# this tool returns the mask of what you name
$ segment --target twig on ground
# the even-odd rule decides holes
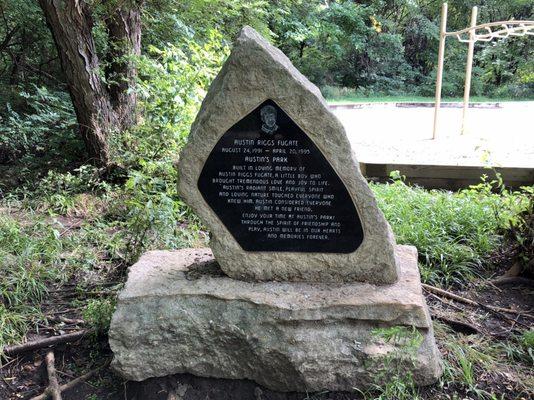
[[[66,324],[78,325],[82,325],[85,324],[85,321],[81,319],[74,319],[68,318],[61,316],[56,317],[54,316],[47,316],[46,319],[50,321],[57,322],[62,322]]]
[[[444,299],[427,290],[425,291],[432,297],[436,299],[447,306],[448,306],[458,311],[463,313],[465,310],[455,305],[451,302]]]
[[[55,371],[60,375],[65,376],[69,378],[74,379],[75,377],[75,376],[69,373],[63,371],[57,370]]]
[[[76,378],[69,382],[60,386],[59,387],[59,392],[61,393],[71,389],[77,385],[89,379],[100,371],[108,366],[111,360],[109,360],[101,366],[95,369],[91,370],[85,374],[80,376],[81,377]],[[47,400],[49,395],[46,390],[44,393],[38,396],[33,397],[31,400]]]
[[[513,328],[516,324],[523,326],[525,328],[530,329],[530,326],[519,321],[518,319],[522,316],[527,315],[525,314],[521,314],[520,312],[516,312],[516,318],[511,318],[506,315],[506,314],[491,307],[480,303],[478,304],[484,309],[510,322],[511,322]]]
[[[77,311],[81,310],[78,308],[69,308],[67,309],[66,309],[55,311],[50,312],[50,315],[54,315],[65,314],[71,312]],[[48,316],[47,317],[48,319]]]
[[[463,321],[460,321],[443,316],[439,315],[434,315],[435,318],[448,325],[454,330],[461,333],[468,334],[477,334],[482,333],[479,328],[473,325]]]
[[[500,293],[502,293],[503,290],[490,281],[484,281],[484,284],[486,284],[492,287],[492,288]]]
[[[29,342],[17,345],[13,345],[4,347],[3,352],[6,356],[11,356],[41,348],[74,341],[78,340],[90,332],[90,330],[80,330],[78,331],[62,335],[50,337]]]
[[[5,369],[5,368],[17,360],[18,359],[14,358],[13,359],[9,361],[4,364],[3,365],[0,357],[0,369],[6,370]]]
[[[422,284],[423,288],[429,291],[442,296],[449,298],[456,301],[475,306],[481,306],[486,307],[494,311],[521,315],[521,316],[534,319],[534,316],[517,310],[499,307],[493,306],[485,305],[477,301],[472,300],[458,295],[448,291],[426,284]]]
[[[61,237],[68,232],[73,229],[75,229],[80,228],[84,221],[82,220],[81,220],[66,228],[61,232],[60,232],[59,236]]]
[[[55,362],[54,351],[49,351],[46,355],[45,359],[46,363],[47,370],[49,382],[49,384],[45,392],[49,396],[54,400],[62,400],[61,396],[60,389],[54,364]]]
[[[2,379],[3,381],[6,385],[12,392],[16,392],[17,389],[13,385],[10,381],[9,383],[9,379],[3,376],[2,375]]]
[[[466,298],[436,287],[426,284],[422,284],[423,288],[429,291],[460,302],[477,307],[480,307],[497,315],[502,317],[504,319],[520,325],[529,329],[531,328],[523,323],[513,319],[503,313],[509,313],[521,316],[522,317],[534,318],[531,314],[522,313],[521,311],[492,306],[486,305],[477,301],[472,300]]]
[[[40,330],[47,331],[55,331],[55,328],[51,326],[40,323],[36,323],[37,327],[39,328],[38,331]]]
[[[516,276],[512,277],[508,277],[504,276],[506,277],[502,277],[491,280],[489,283],[496,286],[503,285],[513,284],[514,285],[522,285],[530,287],[534,287],[534,280],[523,277],[518,277]]]
[[[120,281],[109,281],[107,282],[95,283],[84,285],[83,288],[86,289],[98,287],[102,287],[113,286],[118,285],[124,283]],[[79,283],[63,283],[61,289],[55,289],[51,291],[77,290],[75,288],[79,286]],[[72,287],[72,289],[66,289],[66,287]]]

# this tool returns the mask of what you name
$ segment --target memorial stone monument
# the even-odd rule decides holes
[[[329,110],[318,89],[293,67],[288,58],[251,28],[244,27],[231,54],[208,91],[179,162],[179,192],[211,231],[210,249],[148,252],[131,268],[125,288],[120,295],[110,330],[110,345],[115,355],[112,367],[125,378],[136,381],[180,373],[219,378],[250,379],[270,389],[280,391],[351,391],[383,383],[400,371],[421,386],[435,382],[442,372],[428,311],[422,292],[415,247],[395,245],[393,234],[360,170],[341,124]],[[421,340],[396,339],[380,334],[399,327]],[[406,342],[417,343],[414,349],[405,349]]]

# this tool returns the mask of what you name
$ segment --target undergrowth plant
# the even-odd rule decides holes
[[[391,347],[389,350],[378,358],[368,360],[369,364],[372,364],[371,370],[375,371],[373,378],[374,380],[371,390],[361,392],[365,399],[386,400],[392,399],[401,400],[413,400],[420,399],[419,392],[416,385],[413,374],[413,369],[416,364],[418,351],[424,339],[421,333],[415,327],[395,326],[385,328],[378,328],[373,330],[372,335],[374,341]]]
[[[0,350],[6,345],[20,341],[29,329],[44,318],[42,308],[44,302],[49,302],[50,290],[59,287],[68,281],[75,280],[81,285],[97,283],[106,279],[106,275],[113,272],[111,267],[120,256],[121,239],[117,232],[110,232],[110,225],[102,225],[97,222],[83,223],[73,227],[66,226],[55,215],[32,212],[27,208],[23,214],[19,211],[3,211],[0,215]]]
[[[199,221],[181,199],[177,192],[178,173],[174,165],[180,150],[186,142],[189,131],[209,84],[216,74],[229,52],[220,35],[216,30],[207,31],[205,41],[200,43],[184,36],[179,43],[171,44],[162,49],[151,47],[148,55],[138,59],[139,74],[138,91],[144,118],[138,126],[115,137],[112,147],[118,160],[128,168],[128,177],[124,185],[117,191],[118,197],[116,206],[109,212],[121,221],[124,228],[126,247],[124,252],[129,263],[134,262],[142,252],[149,248],[175,248],[204,245],[207,238]]]
[[[484,261],[502,242],[504,228],[528,205],[529,191],[512,192],[504,189],[494,192],[498,182],[484,180],[481,184],[458,192],[452,192],[441,190],[426,190],[422,188],[405,184],[401,177],[397,176],[391,183],[383,184],[370,183],[379,205],[392,227],[398,243],[415,245],[418,250],[423,282],[442,286],[461,285],[484,273],[488,266]]]
[[[152,56],[139,59],[140,87],[139,99],[145,117],[137,127],[114,137],[111,144],[116,159],[127,172],[125,182],[108,183],[97,168],[85,165],[65,171],[50,169],[39,179],[26,179],[24,183],[1,193],[0,208],[0,347],[21,340],[31,326],[42,317],[40,303],[47,297],[49,288],[59,286],[68,281],[74,281],[82,287],[87,283],[96,283],[123,272],[145,249],[204,246],[207,238],[199,221],[178,196],[176,185],[178,175],[174,163],[183,144],[207,86],[228,52],[214,32],[203,45],[189,39],[162,50],[151,48]],[[71,129],[72,116],[66,108],[63,114],[52,115],[52,109],[46,108],[48,114],[34,117],[14,114],[5,128],[10,135],[40,123],[42,128],[30,143],[23,140],[12,141],[13,153],[21,157],[31,153],[35,157],[40,145],[51,138],[49,134],[63,135],[60,129]],[[86,317],[98,332],[106,331],[113,306],[104,301],[92,301],[74,306],[86,308]],[[41,90],[35,104],[44,106],[56,99]],[[52,118],[60,118],[62,122],[56,124]],[[22,179],[31,175],[19,174]]]
[[[104,334],[108,331],[112,315],[115,308],[115,299],[105,298],[103,299],[92,299],[88,301],[82,314],[85,321],[89,323],[93,328],[96,334]]]
[[[438,384],[447,391],[464,392],[464,398],[488,400],[507,398],[495,393],[495,388],[491,385],[496,376],[505,374],[510,380],[508,389],[516,393],[524,393],[525,397],[518,396],[513,398],[531,398],[534,378],[530,372],[531,366],[534,366],[533,349],[534,343],[528,341],[533,339],[532,330],[501,340],[479,335],[458,335],[449,327],[442,323],[434,321],[434,327],[437,341],[442,349],[444,372]]]
[[[45,297],[47,293],[46,281],[54,278],[61,279],[61,272],[59,268],[61,251],[63,247],[58,238],[59,232],[52,227],[37,221],[33,224],[28,226],[0,213],[0,352],[5,344],[12,343],[21,339],[32,324],[37,322],[42,317],[38,305]]]
[[[83,144],[76,131],[77,124],[72,104],[67,93],[58,91],[49,90],[44,87],[32,86],[30,90],[21,90],[18,94],[19,99],[25,106],[25,112],[15,111],[8,103],[6,111],[0,109],[0,149],[4,150],[0,154],[0,161],[20,161],[20,169],[30,169],[35,166],[45,169],[47,164],[61,165],[63,160],[77,158],[84,153]],[[3,112],[5,118],[1,117]]]

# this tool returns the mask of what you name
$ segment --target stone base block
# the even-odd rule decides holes
[[[395,284],[379,286],[366,283],[334,284],[275,282],[247,282],[230,279],[221,272],[209,249],[187,249],[176,251],[155,251],[147,253],[131,268],[126,286],[120,295],[109,333],[110,345],[115,355],[112,368],[126,379],[137,381],[180,373],[188,373],[205,377],[240,379],[250,379],[270,389],[280,391],[351,391],[386,382],[396,373],[405,378],[411,374],[418,385],[435,383],[441,373],[440,357],[434,341],[432,326],[421,288],[415,247],[397,245],[396,252],[400,267],[400,280]]]

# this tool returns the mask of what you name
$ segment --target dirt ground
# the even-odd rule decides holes
[[[481,104],[468,110],[465,133],[461,135],[462,108],[460,103],[453,103],[454,107],[445,107],[440,110],[439,129],[436,139],[432,141],[432,133],[434,109],[428,106],[407,106],[394,103],[387,103],[348,105],[334,105],[331,109],[344,125],[353,149],[359,161],[369,163],[436,165],[482,166],[534,168],[534,126],[533,122],[534,102],[506,102],[500,103]]]
[[[361,399],[361,395],[348,393],[276,393],[261,387],[250,381],[201,378],[183,374],[171,377],[150,379],[143,382],[125,382],[106,366],[93,378],[62,394],[64,400],[98,399],[123,400],[300,400],[308,399],[329,400]],[[524,312],[531,312],[534,307],[534,289],[529,285],[495,286],[484,281],[474,282],[466,289],[457,293],[485,304],[515,309],[519,314],[504,316],[492,313],[481,307],[474,307],[442,298],[427,292],[427,300],[434,320],[451,328],[446,335],[454,335],[452,339],[466,346],[504,340],[527,326],[532,326],[533,320],[520,316]],[[47,385],[47,375],[44,360],[46,349],[24,354],[8,360],[0,371],[0,399],[10,400],[19,399],[29,399],[43,392]],[[112,356],[105,337],[96,338],[90,335],[74,343],[55,347],[56,367],[59,373],[59,383],[63,384],[88,371],[106,363]],[[502,394],[502,399],[523,399],[532,398],[520,376],[532,375],[527,366],[521,367],[526,370],[509,369],[504,365],[497,370],[477,369],[477,387],[490,392]],[[455,398],[468,399],[474,398],[456,383],[443,382],[423,389],[422,394],[423,399],[449,399]],[[69,311],[60,305],[67,303],[58,296],[50,300],[50,312],[66,311],[62,315],[70,319],[80,318],[79,311]],[[440,335],[438,328],[437,341],[444,359],[449,357],[451,338]],[[64,333],[78,327],[61,325],[56,331],[53,327],[46,331],[35,332],[30,339],[40,335]]]

